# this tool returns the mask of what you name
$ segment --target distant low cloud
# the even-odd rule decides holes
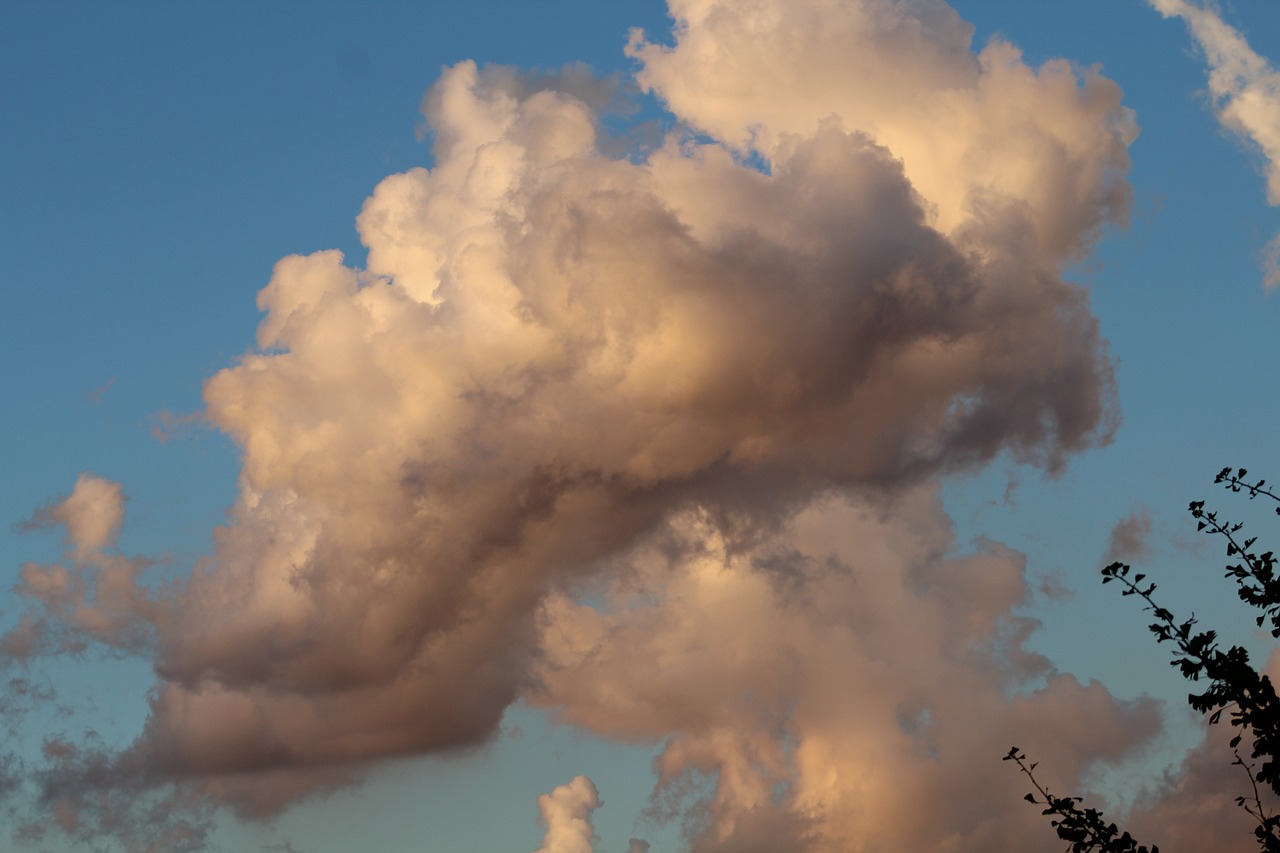
[[[1165,17],[1178,17],[1184,20],[1200,48],[1204,51],[1209,73],[1209,90],[1220,122],[1262,153],[1268,203],[1280,206],[1280,74],[1267,59],[1254,51],[1242,34],[1227,24],[1214,9],[1193,0],[1148,0]],[[1280,235],[1276,236],[1263,252],[1264,283],[1268,290],[1280,285]]]
[[[1137,510],[1116,523],[1111,531],[1104,563],[1119,561],[1128,562],[1144,560],[1149,554],[1149,541],[1152,531],[1152,521],[1149,513],[1144,510]]]
[[[1223,853],[1255,853],[1259,845],[1251,830],[1251,819],[1235,800],[1239,795],[1252,799],[1254,790],[1243,768],[1234,764],[1230,740],[1240,732],[1224,720],[1220,725],[1207,726],[1204,740],[1189,752],[1177,767],[1170,770],[1138,800],[1126,827],[1145,843],[1158,845],[1161,849],[1208,850]],[[1257,792],[1267,813],[1275,813],[1280,801],[1267,785],[1261,785]],[[1241,750],[1245,760],[1249,758],[1247,750]]]
[[[1262,263],[1264,271],[1264,286],[1269,290],[1280,286],[1280,234],[1278,234],[1267,243],[1263,250]]]

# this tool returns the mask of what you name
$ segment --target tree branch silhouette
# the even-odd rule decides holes
[[[1204,691],[1187,695],[1191,708],[1209,715],[1209,724],[1217,724],[1228,711],[1231,725],[1241,730],[1229,741],[1236,761],[1248,775],[1254,796],[1236,796],[1236,803],[1258,822],[1254,832],[1263,853],[1280,853],[1280,818],[1264,809],[1259,788],[1261,783],[1280,796],[1280,700],[1269,677],[1253,668],[1246,649],[1235,645],[1223,651],[1216,630],[1194,631],[1198,621],[1193,614],[1182,622],[1154,600],[1155,584],[1123,562],[1114,562],[1101,570],[1103,584],[1117,582],[1123,587],[1122,596],[1138,596],[1156,620],[1148,626],[1159,643],[1171,642],[1176,647],[1170,662],[1188,681],[1208,683]],[[1226,577],[1236,581],[1239,599],[1261,611],[1255,622],[1260,627],[1269,622],[1272,637],[1280,638],[1280,580],[1277,573],[1274,552],[1255,553],[1256,537],[1241,538],[1242,523],[1221,519],[1216,512],[1206,510],[1204,501],[1191,501],[1188,508],[1200,531],[1226,539]],[[1033,782],[1041,798],[1029,793],[1027,800],[1046,806],[1045,813],[1059,816],[1052,823],[1061,838],[1072,842],[1071,853],[1141,853],[1147,849],[1136,845],[1126,833],[1117,837],[1115,824],[1107,824],[1096,810],[1079,808],[1080,797],[1053,797],[1035,781],[1019,749],[1011,749],[1004,760],[1014,760]],[[1225,467],[1213,481],[1234,493],[1246,492],[1251,500],[1261,495],[1280,504],[1280,497],[1261,479],[1250,483],[1246,469]],[[1252,740],[1251,759],[1262,759],[1259,767],[1244,760],[1238,749],[1247,731]]]

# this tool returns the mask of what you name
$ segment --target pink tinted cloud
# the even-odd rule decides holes
[[[693,814],[696,849],[745,852],[765,838],[804,849],[992,849],[1033,837],[1015,785],[997,759],[1015,735],[1076,781],[1091,762],[1121,759],[1158,723],[1154,711],[1059,674],[1024,647],[1022,559],[998,546],[960,557],[927,482],[1006,453],[1058,472],[1072,455],[1108,441],[1116,424],[1113,370],[1085,292],[1062,279],[1061,266],[1089,249],[1101,224],[1124,217],[1126,150],[1137,129],[1114,83],[1060,61],[1031,69],[1007,43],[970,50],[971,28],[943,4],[768,2],[731,7],[681,0],[674,46],[631,40],[639,77],[697,137],[677,132],[642,158],[617,157],[596,113],[612,90],[575,71],[533,77],[464,62],[446,70],[423,101],[436,163],[383,179],[356,220],[369,262],[358,270],[333,251],[281,259],[259,297],[258,346],[205,384],[205,417],[242,448],[240,492],[208,555],[180,587],[155,593],[139,580],[141,562],[108,553],[123,517],[119,486],[94,480],[48,515],[68,529],[68,560],[32,568],[24,582],[48,634],[149,653],[158,676],[144,732],[122,752],[50,756],[45,800],[74,808],[81,828],[126,823],[87,806],[98,789],[268,819],[298,800],[353,781],[381,760],[464,748],[493,738],[503,711],[523,694],[602,736],[662,743],[656,801]],[[584,582],[611,587],[622,609],[597,611],[574,598]],[[684,799],[681,779],[714,777],[710,801]],[[961,787],[972,796],[915,821],[915,801],[943,802]]]

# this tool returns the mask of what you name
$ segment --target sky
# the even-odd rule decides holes
[[[1275,515],[1211,484],[1226,464],[1273,476],[1280,243],[1280,7],[1268,0],[1080,0],[1071,4],[981,0],[670,0],[431,3],[0,3],[0,268],[4,268],[0,643],[2,847],[18,851],[520,851],[586,853],[1060,850],[1004,752],[1019,745],[1054,792],[1083,792],[1163,850],[1247,850],[1252,836],[1225,738],[1186,711],[1186,690],[1134,603],[1099,584],[1099,567],[1122,558],[1156,579],[1163,605],[1215,627],[1265,667],[1273,650],[1222,577],[1220,545],[1196,534],[1185,505],[1202,497],[1268,542]]]

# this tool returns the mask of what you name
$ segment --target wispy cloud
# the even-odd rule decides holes
[[[1149,513],[1144,510],[1136,510],[1117,522],[1111,530],[1107,551],[1104,560],[1105,564],[1116,561],[1141,561],[1149,555],[1149,542],[1152,532],[1152,521]]]
[[[1227,24],[1213,8],[1191,0],[1148,0],[1165,17],[1178,17],[1185,21],[1193,37],[1204,52],[1209,71],[1209,88],[1219,122],[1261,152],[1269,204],[1280,205],[1280,74],[1267,59],[1254,51],[1241,33]],[[1268,290],[1280,285],[1280,234],[1263,251],[1264,283]]]
[[[31,518],[18,524],[18,529],[28,531],[43,527],[60,526],[65,530],[67,541],[78,561],[83,561],[114,545],[124,519],[126,499],[120,484],[85,472],[78,478],[72,493],[53,503],[36,511]]]

